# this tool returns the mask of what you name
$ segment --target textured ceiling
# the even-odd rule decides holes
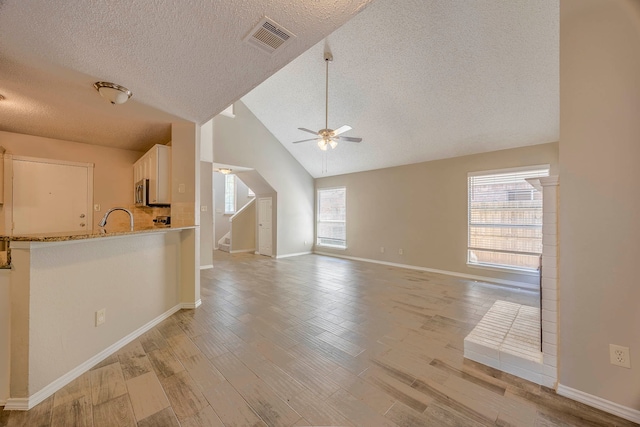
[[[509,148],[558,141],[559,135],[559,0],[487,0],[481,1],[455,0],[374,0],[365,10],[249,93],[242,100],[305,168],[315,177],[334,175]],[[330,66],[329,127],[334,129],[346,123],[354,128],[344,135],[364,138],[361,144],[341,142],[337,148],[327,152],[323,168],[323,155],[314,142],[295,144],[290,142],[313,136],[296,129],[300,126],[316,130],[324,127],[324,69],[323,52],[326,47],[332,51],[335,60]]]
[[[36,0],[0,0],[0,92],[7,100],[0,102],[0,130],[37,135],[103,145],[142,150],[156,142],[166,142],[170,137],[168,123],[182,119],[202,124],[345,22],[367,4],[369,0],[326,0],[307,2],[292,0],[189,0],[143,1],[113,0],[107,1],[91,0],[44,1]],[[241,41],[265,14],[298,36],[271,57]],[[97,80],[110,81],[127,87],[135,94],[132,100],[121,106],[112,106],[98,96],[91,85]]]

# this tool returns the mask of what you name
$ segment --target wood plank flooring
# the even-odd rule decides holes
[[[0,427],[29,426],[312,426],[542,426],[629,426],[634,424],[556,395],[550,390],[463,358],[463,340],[497,299],[536,306],[537,295],[447,276],[314,255],[277,260],[253,255],[216,252],[215,269],[202,272],[201,290],[203,305],[197,310],[182,310],[104,361],[28,412],[0,412]]]

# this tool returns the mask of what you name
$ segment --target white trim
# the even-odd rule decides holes
[[[256,249],[254,248],[252,249],[248,249],[234,250],[229,252],[230,254],[243,253],[255,252]]]
[[[15,399],[8,398],[4,406],[4,410],[6,411],[13,410],[18,410],[25,411],[29,409],[29,399],[27,398],[13,398]]]
[[[521,290],[530,291],[538,291],[538,285],[515,281],[482,276],[472,275],[444,270],[435,269],[424,267],[389,262],[357,257],[353,257],[337,254],[318,251],[314,251],[315,254],[347,259],[397,267],[415,270],[435,273],[464,278],[508,286],[517,288]]]
[[[154,327],[161,322],[180,310],[186,304],[178,304],[149,322],[116,342],[81,364],[71,370],[32,395],[26,398],[8,398],[4,410],[29,410],[46,399],[78,377],[89,370],[94,366],[113,354]],[[196,301],[196,306],[199,305]]]
[[[469,172],[467,174],[468,177],[472,177],[485,175],[504,174],[514,173],[521,172],[543,169],[550,169],[550,164],[542,164],[540,165],[535,165],[518,167],[510,168],[499,169],[479,171]]]
[[[506,266],[502,267],[490,265],[482,264],[475,264],[467,262],[467,267],[470,268],[480,269],[505,273],[512,274],[517,274],[525,276],[534,277],[539,277],[541,273],[537,270],[525,270]]]
[[[298,256],[312,254],[311,250],[306,252],[293,253],[281,255],[278,255],[274,258],[279,259],[293,257]]]
[[[202,303],[201,299],[199,299],[194,303],[181,303],[180,305],[180,309],[195,309],[199,307]]]
[[[559,384],[557,390],[557,394],[585,404],[598,409],[636,423],[640,423],[640,411],[632,408],[627,407],[611,401]]]
[[[96,167],[94,163],[79,162],[67,161],[63,160],[51,159],[32,157],[27,156],[13,155],[12,158],[14,160],[32,162],[37,163],[56,164],[61,165],[83,167],[92,168]]]
[[[7,403],[6,400],[0,400],[0,407],[4,407],[6,404]]]
[[[200,270],[212,269],[214,268],[213,264],[208,264],[210,265],[204,265],[200,266]]]

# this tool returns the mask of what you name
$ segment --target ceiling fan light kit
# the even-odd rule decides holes
[[[329,63],[333,61],[333,55],[329,52],[325,52],[324,57],[326,68],[325,103],[325,128],[316,132],[306,128],[297,128],[300,130],[317,135],[317,138],[307,139],[293,142],[294,144],[303,142],[316,141],[318,146],[322,151],[326,151],[329,147],[333,149],[337,147],[339,139],[340,140],[359,143],[363,138],[339,136],[343,133],[352,129],[351,126],[345,125],[335,130],[328,128],[328,97],[329,75]]]

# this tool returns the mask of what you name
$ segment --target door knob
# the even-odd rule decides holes
[[[81,228],[82,227],[85,227],[85,223],[80,223]]]
[[[81,218],[85,218],[85,214],[81,214],[80,217]]]

